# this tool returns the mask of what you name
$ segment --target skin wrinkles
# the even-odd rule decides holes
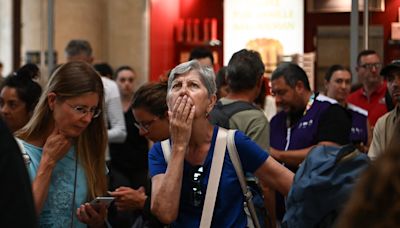
[[[92,108],[96,108],[98,104],[99,100],[98,93],[90,92],[82,95],[78,97],[70,98],[64,101],[60,101],[56,99],[56,95],[53,93],[48,94],[50,108],[53,108],[54,112],[54,116],[55,122],[56,127],[65,135],[72,138],[77,137],[85,130],[90,123],[92,119],[92,113],[89,112],[85,115],[81,115],[80,113],[76,113],[69,105],[77,106],[78,105]],[[64,103],[68,101],[68,104]]]
[[[195,114],[194,118],[204,117],[205,111],[206,109],[206,113],[211,112],[212,106],[210,107],[211,102],[208,96],[207,90],[202,83],[200,77],[197,72],[191,71],[188,73],[183,75],[177,76],[171,85],[171,90],[169,94],[167,99],[168,105],[170,110],[177,101],[178,97],[182,98],[186,95],[188,96],[188,100],[189,104],[195,104],[196,108]]]
[[[288,85],[283,77],[281,77],[274,80],[271,83],[271,87],[272,93],[275,98],[276,103],[277,107],[284,111],[288,113],[292,113],[303,109],[304,105],[304,101],[301,98],[299,85],[297,83],[294,88],[292,88]]]

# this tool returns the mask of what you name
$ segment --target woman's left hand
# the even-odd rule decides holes
[[[99,205],[96,209],[89,204],[90,203],[86,203],[82,205],[77,209],[77,216],[79,220],[83,223],[87,224],[90,227],[105,227],[105,221],[107,213],[107,210],[106,205]]]

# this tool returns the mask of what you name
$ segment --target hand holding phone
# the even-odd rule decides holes
[[[116,197],[106,196],[100,196],[102,197],[97,197],[90,202],[90,205],[95,208],[102,204],[104,204],[107,208],[115,198]]]

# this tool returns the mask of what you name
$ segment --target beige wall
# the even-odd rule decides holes
[[[107,61],[104,57],[105,50],[107,49],[107,44],[105,40],[106,13],[105,6],[105,0],[62,0],[60,1],[55,1],[54,14],[55,18],[54,39],[55,49],[57,50],[59,63],[67,62],[66,61],[63,50],[67,44],[71,39],[84,39],[89,41],[93,49],[93,54],[95,58],[95,62],[102,61]]]
[[[0,3],[0,58],[0,62],[2,62],[4,66],[3,70],[0,74],[4,76],[8,75],[12,70],[12,18],[11,14],[12,10],[12,0],[1,0]]]
[[[316,75],[317,79],[316,82],[319,91],[324,91],[324,76],[329,67],[334,64],[340,64],[346,67],[350,68],[350,26],[319,26],[317,29],[317,55],[316,53],[318,66],[317,65]],[[384,37],[382,26],[370,26],[369,31],[369,49],[374,50],[381,56],[384,56],[383,49]],[[358,50],[363,50],[364,42],[362,28],[359,28],[359,46]],[[357,75],[353,75],[353,77],[357,77]]]
[[[135,69],[139,77],[136,83],[139,85],[148,80],[149,39],[148,26],[148,6],[146,0],[120,0],[116,1],[107,1],[107,28],[106,30],[108,47],[106,55],[109,62],[115,69],[119,66],[124,65],[129,65]]]
[[[55,0],[54,5],[54,47],[57,52],[58,58],[58,63],[65,63],[64,49],[69,40],[74,39],[86,39],[91,43],[95,59],[95,63],[102,62],[107,62],[115,69],[121,65],[130,65],[136,69],[140,77],[137,83],[140,84],[148,80],[148,19],[147,15],[148,8],[146,0],[120,0],[116,1],[102,0]],[[47,49],[47,1],[43,0],[23,0],[22,9],[23,20],[22,37],[22,55],[25,56],[26,51],[38,51]]]

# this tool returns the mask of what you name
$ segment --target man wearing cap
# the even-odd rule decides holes
[[[390,141],[393,134],[396,121],[400,118],[398,118],[400,111],[399,102],[400,104],[400,60],[395,60],[390,64],[383,68],[381,72],[387,82],[387,87],[390,95],[395,105],[395,108],[378,119],[373,132],[373,137],[371,145],[367,155],[372,159],[375,159],[379,154],[383,152]]]

